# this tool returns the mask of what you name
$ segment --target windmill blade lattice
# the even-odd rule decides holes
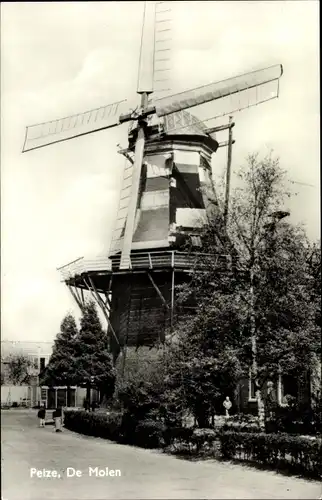
[[[119,120],[120,106],[126,101],[124,100],[84,112],[54,120],[30,126],[27,126],[25,140],[22,152],[30,151],[36,149],[56,143],[64,141],[101,130],[114,127],[120,124]]]
[[[179,134],[183,132],[192,125],[196,126],[201,129],[206,130],[210,127],[209,122],[247,109],[277,98],[279,95],[279,80],[274,81],[227,96],[217,100],[212,103],[207,103],[207,115],[198,112],[199,120],[194,116],[184,110],[166,115],[163,118],[167,131]],[[200,106],[200,111],[203,106]]]
[[[155,2],[154,36],[154,47],[153,70],[153,90],[154,98],[160,98],[166,95],[169,95],[170,90],[170,83],[173,60],[172,62],[172,11],[170,2]]]
[[[277,80],[282,76],[282,65],[277,65],[241,75],[221,81],[212,83],[207,85],[166,97],[158,99],[154,102],[156,113],[160,117],[176,112],[213,101],[238,93],[251,89],[272,81]]]

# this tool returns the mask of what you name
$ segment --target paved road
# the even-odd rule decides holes
[[[2,411],[2,498],[8,500],[54,500],[149,499],[297,499],[317,499],[321,494],[321,487],[320,483],[279,475],[272,472],[260,471],[240,466],[214,462],[190,462],[153,451],[115,444],[98,438],[81,436],[66,430],[59,434],[55,433],[52,426],[48,426],[44,429],[37,428],[37,420],[35,411]],[[59,477],[31,478],[31,468],[41,470],[56,470]],[[115,471],[119,470],[121,475],[96,477],[95,466],[104,471],[106,467]],[[82,477],[67,477],[68,466],[81,471]],[[89,466],[94,469],[92,477],[89,474]]]

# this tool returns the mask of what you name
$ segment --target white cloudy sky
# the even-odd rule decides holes
[[[55,268],[83,255],[88,256],[107,253],[117,202],[124,160],[116,152],[116,143],[126,146],[127,125],[21,155],[25,125],[56,118],[109,103],[124,97],[135,103],[138,57],[143,4],[139,2],[70,2],[12,3],[1,4],[1,96],[2,294],[2,339],[50,340],[56,335],[61,319],[68,309],[78,313]],[[320,223],[319,158],[319,106],[318,1],[172,2],[172,56],[171,89],[177,91],[278,63],[284,66],[280,98],[235,116],[233,167],[240,165],[248,152],[273,148],[292,179],[312,186],[295,185],[298,196],[289,204],[294,222],[304,222],[312,239],[319,238]],[[221,149],[214,159],[214,176],[222,175],[226,151]]]

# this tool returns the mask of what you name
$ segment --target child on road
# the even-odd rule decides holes
[[[62,432],[61,426],[62,422],[62,412],[61,408],[55,408],[57,409],[53,412],[53,416],[55,424],[55,431],[58,432]]]
[[[45,427],[45,423],[46,409],[44,405],[38,412],[39,423],[40,427]]]

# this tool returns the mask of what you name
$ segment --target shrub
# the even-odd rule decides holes
[[[83,434],[118,441],[120,437],[121,421],[121,414],[113,413],[106,415],[83,411],[67,410],[64,413],[64,423],[66,428]]]
[[[158,448],[164,446],[165,443],[164,436],[166,428],[163,423],[151,420],[145,420],[137,424],[134,435],[134,444],[146,448]]]
[[[306,407],[289,406],[287,407],[278,407],[275,412],[275,415],[266,421],[266,433],[276,433],[278,432],[292,434],[299,434],[303,435],[308,434],[315,434],[321,431],[321,417],[318,416],[318,412]]]
[[[16,408],[20,405],[18,403],[14,401],[14,403],[13,401],[11,407],[14,408]]]
[[[208,449],[212,448],[212,447],[218,436],[218,432],[212,429],[211,429],[205,428],[207,429],[196,429],[194,430],[192,435],[191,442],[195,449],[196,453],[203,451],[207,448]]]
[[[214,443],[218,438],[218,432],[213,429],[198,429],[179,427],[168,428],[164,434],[165,444],[172,447],[172,451],[182,453],[197,453],[203,452],[212,448]]]
[[[256,433],[260,432],[260,430],[258,422],[250,423],[245,422],[231,421],[233,422],[228,421],[223,425],[222,430],[223,431],[243,432],[250,433]]]
[[[174,445],[177,443],[187,443],[190,439],[191,441],[194,429],[193,428],[177,427],[170,427],[165,430],[164,437],[166,445],[171,446],[169,445]]]
[[[236,459],[256,462],[270,466],[277,470],[285,468],[296,473],[311,477],[321,477],[322,463],[322,451],[321,440],[317,439],[313,440],[285,434],[246,433],[229,431],[220,433],[221,450],[222,456],[227,459],[238,458]]]
[[[237,423],[235,422],[246,424],[258,424],[259,419],[257,418],[259,417],[251,414],[244,413],[240,413],[232,416],[230,416],[228,420],[225,421],[230,423],[232,422]]]
[[[156,448],[164,445],[165,426],[160,422],[149,420],[138,422],[129,422],[130,415],[126,413],[123,415],[119,413],[102,414],[84,411],[66,410],[64,413],[64,419],[65,427],[71,430],[87,435],[108,439],[119,442],[136,445],[147,448]],[[131,423],[130,428],[128,425]]]

